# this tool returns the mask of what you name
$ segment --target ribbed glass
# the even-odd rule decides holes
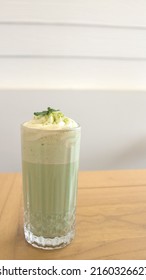
[[[23,195],[24,199],[24,232],[26,240],[34,246],[46,249],[50,249],[61,248],[69,244],[74,237],[75,231],[75,222],[76,204],[78,175],[79,159],[80,143],[80,125],[76,128],[60,130],[47,130],[31,128],[21,125],[22,158]]]

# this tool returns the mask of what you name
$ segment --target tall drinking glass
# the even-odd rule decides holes
[[[23,123],[21,127],[22,165],[23,188],[24,208],[24,232],[27,242],[36,247],[47,249],[52,249],[61,248],[69,244],[74,237],[75,233],[76,198],[77,194],[78,173],[79,161],[80,139],[81,129],[79,125],[74,128],[46,130],[42,129],[26,127]]]

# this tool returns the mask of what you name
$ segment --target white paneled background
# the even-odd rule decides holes
[[[82,135],[80,169],[87,170],[146,168],[146,0],[140,0],[8,0],[0,0],[0,112],[1,116],[0,129],[0,172],[21,171],[20,138],[20,123],[31,118],[33,112],[44,109],[48,106],[60,108],[65,113],[81,123],[82,129]]]

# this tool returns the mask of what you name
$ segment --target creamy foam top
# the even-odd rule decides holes
[[[34,113],[34,118],[24,123],[23,125],[27,127],[41,129],[46,129],[44,130],[51,129],[59,129],[74,128],[78,126],[78,125],[74,120],[70,118],[65,116],[60,110],[56,110],[49,107],[48,107],[46,111],[38,112]]]
[[[48,107],[46,111],[38,112],[34,113],[33,119],[24,123],[21,127],[22,139],[22,156],[24,161],[33,163],[46,164],[64,164],[72,162],[77,162],[79,159],[80,137],[80,127],[75,121],[70,118],[65,116],[60,110],[56,110]]]

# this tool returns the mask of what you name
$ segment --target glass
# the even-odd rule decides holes
[[[58,130],[50,130],[30,128],[22,124],[21,129],[22,164],[23,191],[24,205],[24,232],[27,242],[36,247],[47,249],[54,249],[61,248],[69,244],[74,237],[75,233],[75,226],[76,204],[78,177],[79,157],[81,129],[79,125],[75,128]]]

